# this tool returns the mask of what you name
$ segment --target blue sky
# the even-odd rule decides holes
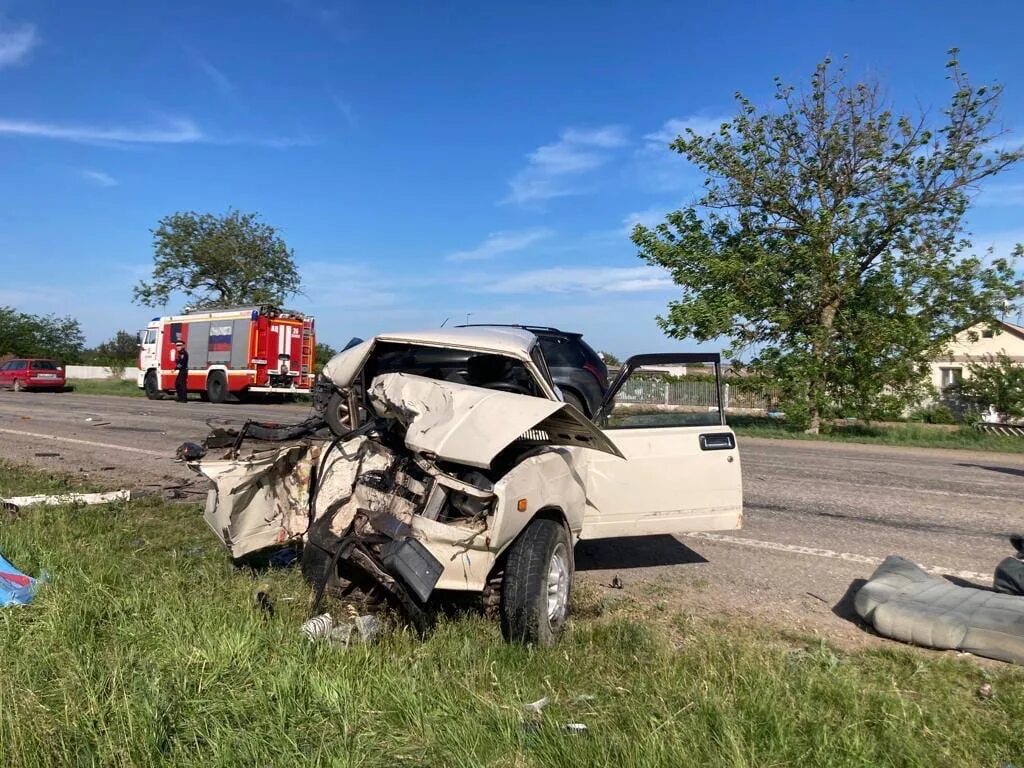
[[[1024,3],[988,2],[979,14],[952,2],[709,3],[702,11],[682,2],[361,3],[320,0],[142,3],[0,0],[0,306],[78,316],[91,344],[143,324],[155,311],[131,305],[131,287],[151,267],[151,229],[160,217],[178,210],[257,211],[284,234],[307,284],[295,306],[316,313],[320,338],[336,345],[377,331],[437,326],[443,321],[538,323],[583,331],[596,347],[620,354],[694,346],[663,338],[653,319],[674,293],[663,275],[639,261],[626,233],[633,221],[652,222],[698,195],[700,176],[664,147],[684,124],[700,128],[731,114],[735,90],[769,105],[773,75],[802,84],[821,57],[848,54],[851,72],[880,78],[899,107],[940,109],[948,94],[943,68],[948,47],[958,46],[972,79],[1005,83],[1004,118],[1013,140],[1024,138],[1024,60],[1020,52]],[[1024,172],[1014,171],[983,190],[970,217],[977,243],[1005,251],[1024,238]]]

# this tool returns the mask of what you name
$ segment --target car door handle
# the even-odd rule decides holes
[[[714,450],[730,450],[735,448],[735,439],[733,433],[703,433],[699,435],[699,441],[701,450],[707,451]]]

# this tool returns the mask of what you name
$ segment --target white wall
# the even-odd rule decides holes
[[[69,365],[65,367],[65,375],[67,379],[108,379],[114,377],[110,367],[96,366]],[[122,379],[134,381],[141,370],[136,367],[125,367]]]
[[[1005,354],[1018,362],[1024,362],[1024,340],[1012,330],[1023,331],[1015,325],[1010,328],[996,328],[993,333],[984,324],[980,324],[957,334],[951,339],[942,355],[931,364],[931,382],[936,389],[941,391],[944,384],[942,369],[947,368],[959,371],[962,378],[969,378],[969,363],[984,363],[989,355]]]

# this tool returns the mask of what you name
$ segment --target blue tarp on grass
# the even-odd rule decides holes
[[[0,608],[12,605],[23,605],[30,602],[35,592],[37,581],[18,570],[0,554]]]

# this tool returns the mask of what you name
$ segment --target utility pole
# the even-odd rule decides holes
[[[466,325],[470,325],[470,319],[473,313],[466,312]]]

